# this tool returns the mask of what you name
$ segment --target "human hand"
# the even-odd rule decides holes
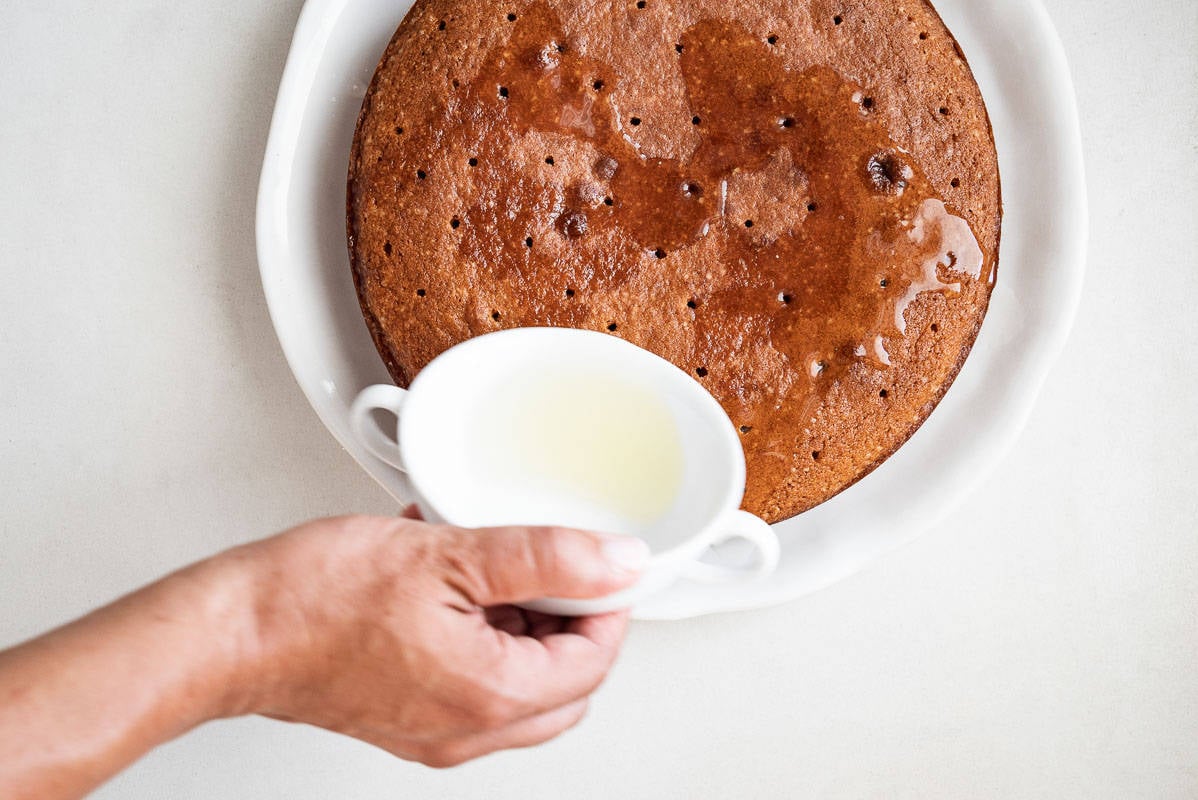
[[[225,714],[258,713],[284,720],[308,723],[372,743],[400,757],[439,767],[455,765],[500,749],[531,746],[553,738],[583,719],[589,696],[603,680],[615,658],[627,626],[627,612],[572,619],[521,611],[510,604],[550,596],[592,599],[633,584],[648,559],[648,550],[640,540],[549,528],[505,528],[473,532],[411,519],[347,517],[314,522],[217,557],[214,567],[238,575],[252,596],[253,626],[238,658],[238,684],[247,688]]]

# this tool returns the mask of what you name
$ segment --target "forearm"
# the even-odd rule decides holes
[[[75,800],[153,748],[210,719],[256,713],[347,733],[400,756],[437,766],[451,766],[500,749],[531,746],[555,737],[582,719],[588,697],[609,670],[625,632],[626,613],[569,619],[523,612],[511,604],[541,597],[603,597],[632,585],[651,553],[640,541],[554,528],[505,528],[471,531],[396,518],[342,517],[313,522],[188,568],[87,617],[0,655],[0,799],[7,800]]]
[[[245,677],[237,671],[242,649],[248,646],[246,595],[235,572],[210,562],[182,571],[47,635],[0,654],[0,798],[51,800],[81,797],[152,748],[208,720],[243,712]]]

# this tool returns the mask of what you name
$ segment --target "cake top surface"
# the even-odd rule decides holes
[[[507,7],[432,0],[416,4],[385,54],[364,107],[350,169],[350,246],[364,310],[388,367],[402,385],[439,352],[468,337],[508,326],[550,324],[606,330],[674,360],[715,394],[743,433],[750,475],[746,506],[772,519],[782,518],[819,502],[863,475],[912,433],[952,381],[980,326],[995,274],[1000,213],[996,159],[982,100],[955,43],[928,5],[842,4],[824,13],[820,2],[598,4],[540,0]]]

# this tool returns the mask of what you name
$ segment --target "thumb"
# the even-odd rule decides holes
[[[489,606],[523,602],[546,597],[581,599],[602,597],[634,584],[651,557],[648,545],[640,538],[599,534],[569,529],[537,527],[509,527],[462,532],[462,558],[454,561],[461,574],[459,586],[477,606]]]

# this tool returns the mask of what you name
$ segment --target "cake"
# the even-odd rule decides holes
[[[927,418],[957,375],[982,325],[997,271],[1002,206],[996,152],[985,105],[962,51],[931,6],[921,0],[630,0],[626,2],[417,0],[386,49],[363,104],[351,156],[348,190],[348,234],[353,275],[367,325],[394,381],[405,387],[434,356],[465,339],[512,326],[564,326],[605,331],[656,353],[690,373],[720,401],[741,434],[748,470],[744,508],[774,522],[826,501],[868,473],[901,446]]]

